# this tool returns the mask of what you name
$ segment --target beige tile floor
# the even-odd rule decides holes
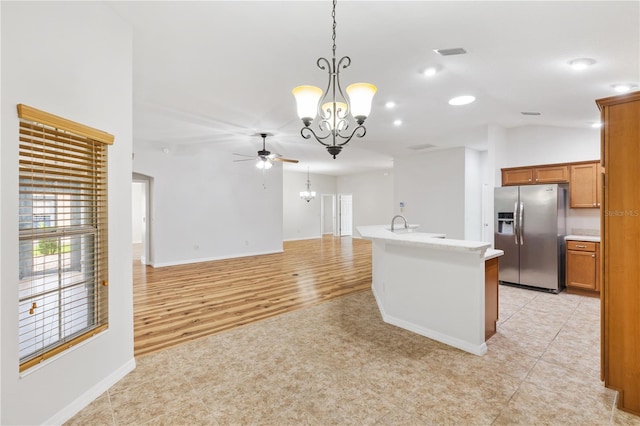
[[[382,322],[370,290],[208,337],[137,359],[137,368],[69,421],[71,425],[110,425],[139,424],[162,425],[230,425],[245,424],[268,425],[508,425],[581,425],[640,424],[640,418],[615,409],[615,392],[604,388],[599,379],[599,300],[564,293],[557,295],[500,286],[500,320],[498,333],[488,341],[488,353],[480,357],[466,353]]]

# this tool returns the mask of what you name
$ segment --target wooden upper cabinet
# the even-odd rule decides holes
[[[593,163],[571,165],[570,208],[600,208],[601,199],[601,192],[599,182],[600,165],[598,161]]]
[[[569,167],[566,165],[556,165],[554,166],[537,167],[533,169],[533,178],[534,183],[538,184],[547,183],[565,183],[569,182]]]
[[[521,185],[527,185],[532,183],[533,175],[533,169],[529,168],[520,168],[516,169],[502,169],[502,186]]]
[[[569,182],[569,166],[566,164],[558,164],[560,165],[536,166],[528,167],[506,168],[502,169],[502,186],[537,184],[554,183],[565,183]]]

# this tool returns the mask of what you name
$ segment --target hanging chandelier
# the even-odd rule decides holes
[[[306,190],[300,192],[300,198],[305,200],[309,202],[316,197],[316,195],[315,191],[311,191],[310,189],[311,185],[309,174],[309,167],[308,170],[306,185]]]
[[[305,85],[294,88],[292,92],[296,99],[298,115],[303,122],[304,126],[301,130],[302,138],[309,139],[313,136],[320,144],[324,145],[330,154],[335,159],[345,145],[355,136],[361,138],[367,133],[364,123],[370,112],[373,97],[377,90],[376,86],[368,83],[357,83],[349,85],[346,89],[348,99],[344,95],[340,82],[340,69],[345,69],[351,64],[351,59],[346,55],[336,62],[336,25],[335,12],[337,0],[334,0],[332,13],[333,23],[332,62],[321,56],[317,61],[317,66],[322,70],[327,70],[330,79],[324,94],[320,88],[313,86]],[[317,116],[319,120],[317,132],[312,129],[311,124]],[[351,131],[353,119],[357,125]]]

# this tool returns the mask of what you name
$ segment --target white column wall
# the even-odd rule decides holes
[[[135,367],[133,355],[133,313],[131,257],[131,158],[132,136],[132,30],[103,2],[1,2],[1,98],[0,191],[2,195],[0,230],[1,234],[0,285],[0,362],[0,424],[61,424]],[[16,106],[19,102],[114,134],[116,143],[108,148],[109,174],[109,329],[102,333],[24,372],[19,374],[18,333],[18,121]]]
[[[307,173],[283,171],[283,215],[282,220],[283,234],[283,240],[296,240],[316,238],[321,238],[321,199],[323,194],[336,194],[337,184],[337,177],[331,176],[309,173],[311,184],[311,190],[316,192],[316,198],[308,202],[300,198],[299,193],[306,189]]]
[[[443,233],[449,238],[465,239],[465,148],[454,148],[445,150],[432,151],[394,160],[394,185],[395,189],[394,202],[395,206],[394,211],[399,212],[399,203],[404,201],[405,205],[403,213],[410,223],[416,223],[421,225],[421,229],[426,232]]]

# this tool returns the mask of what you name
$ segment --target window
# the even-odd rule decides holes
[[[108,324],[107,169],[107,145],[113,143],[113,135],[22,105],[17,105],[20,119],[19,159],[19,338],[20,372],[107,328]]]

